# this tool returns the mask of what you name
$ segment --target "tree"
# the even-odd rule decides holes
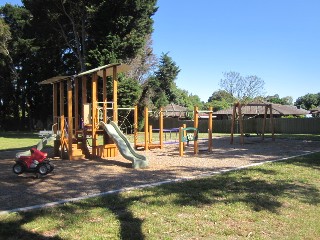
[[[275,96],[268,96],[264,99],[267,101],[273,103],[285,105],[291,105],[293,104],[293,100],[291,96],[287,96],[287,97],[280,98],[278,94],[273,95]]]
[[[115,62],[127,62],[140,53],[152,31],[152,15],[157,11],[156,0],[142,0],[138,1],[132,0],[121,1],[111,0],[82,0],[78,1],[72,0],[23,0],[24,7],[13,6],[8,4],[0,8],[1,34],[0,83],[0,125],[13,119],[19,119],[22,123],[27,116],[32,126],[32,120],[41,118],[44,122],[52,112],[51,104],[52,100],[51,88],[39,86],[38,82],[56,75],[72,75],[88,68]],[[137,83],[130,82],[133,91]],[[123,89],[126,89],[127,81],[124,81]],[[11,41],[9,37],[11,32]],[[16,126],[19,124],[10,124]]]
[[[207,109],[209,106],[213,107],[214,111],[230,108],[230,107],[236,100],[237,99],[230,94],[230,93],[225,90],[220,90],[213,92],[211,96],[210,96],[206,105]]]
[[[194,106],[198,106],[200,108],[198,109],[203,109],[204,105],[204,103],[203,103],[198,95],[194,95],[185,90],[179,88],[175,88],[177,89],[174,89],[175,100],[172,102],[175,104],[186,107],[193,112]]]
[[[147,34],[151,34],[153,21],[151,17],[156,11],[156,0],[142,0],[138,1],[132,0],[123,1],[111,0],[105,0],[101,1],[93,0],[24,0],[25,7],[32,13],[34,29],[36,35],[45,41],[54,34],[57,42],[59,42],[61,49],[61,57],[70,64],[78,71],[84,71],[88,67],[93,67],[134,58],[145,43]]]
[[[0,95],[2,106],[1,108],[5,110],[5,115],[1,116],[1,120],[5,122],[15,120],[14,124],[10,125],[19,128],[24,128],[26,116],[31,112],[26,107],[31,104],[28,97],[28,92],[30,89],[30,79],[27,78],[28,72],[24,66],[29,65],[30,68],[34,67],[31,59],[35,56],[34,52],[36,48],[33,39],[28,36],[28,30],[31,16],[29,12],[22,7],[14,6],[7,4],[0,8],[1,19],[10,29],[11,38],[6,45],[2,45],[2,50],[5,50],[5,53],[2,64],[2,81],[3,93]]]
[[[235,103],[233,102],[237,99],[235,99],[232,94],[231,94],[225,90],[220,90],[213,92],[211,96],[209,97],[208,102],[215,101],[220,101],[224,100],[230,103],[230,104]]]
[[[119,79],[118,92],[118,97],[119,101],[118,102],[120,106],[125,107],[131,107],[137,105],[139,99],[141,95],[142,90],[140,85],[135,79],[124,76],[123,76]]]
[[[150,108],[159,108],[165,106],[171,102],[175,102],[176,98],[177,87],[175,83],[175,79],[180,71],[179,67],[176,64],[168,54],[161,54],[158,70],[155,72],[154,76],[150,76],[148,80],[143,84],[143,89],[140,100],[140,108],[146,106]]]
[[[175,99],[174,90],[176,87],[175,81],[180,71],[179,67],[176,64],[172,59],[172,58],[168,56],[168,53],[164,54],[162,54],[160,58],[159,68],[158,69],[155,73],[155,78],[157,79],[159,91],[163,91],[166,97],[169,102],[174,102]]]
[[[244,103],[250,100],[260,96],[263,95],[264,89],[264,81],[260,78],[254,75],[243,77],[238,73],[234,72],[230,71],[232,72],[227,72],[223,73],[225,79],[221,79],[220,83],[220,87],[224,90],[226,91],[238,100],[244,102]]]
[[[320,105],[320,93],[315,94],[311,94],[309,93],[303,96],[298,98],[294,104],[295,106],[300,107],[307,110],[314,108]]]
[[[146,38],[146,43],[144,47],[139,52],[135,58],[128,61],[129,66],[130,65],[131,69],[128,73],[128,76],[132,78],[137,80],[140,84],[142,84],[152,75],[155,70],[158,63],[158,59],[157,58],[153,53],[152,44],[152,40],[150,35],[149,34]]]
[[[205,105],[207,109],[210,107],[214,108],[213,109],[213,111],[217,111],[230,108],[232,105],[227,100],[223,99],[221,100],[213,100],[209,102],[208,101]]]
[[[0,54],[6,56],[8,56],[10,53],[8,49],[8,42],[11,40],[12,36],[11,38],[10,26],[6,24],[4,20],[1,17],[0,19]]]

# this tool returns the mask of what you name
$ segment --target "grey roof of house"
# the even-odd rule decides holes
[[[164,107],[163,108],[163,113],[165,117],[185,117],[188,110],[186,107],[184,107],[171,103]]]
[[[273,115],[304,115],[309,114],[309,111],[308,111],[304,109],[298,109],[296,106],[290,105],[272,104],[272,110]],[[243,106],[241,110],[243,114],[248,115],[257,115],[264,114],[265,110],[265,106],[245,106],[247,105]],[[233,107],[228,109],[220,110],[213,113],[213,115],[232,115],[233,111]],[[266,104],[270,104],[272,103],[264,103]],[[268,113],[270,113],[270,110],[268,110]],[[251,103],[254,104],[256,103]]]

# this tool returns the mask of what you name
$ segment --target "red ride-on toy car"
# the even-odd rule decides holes
[[[53,171],[54,167],[50,162],[50,160],[46,159],[47,155],[48,154],[40,151],[35,148],[31,148],[30,150],[31,154],[30,156],[26,156],[20,155],[16,156],[16,162],[13,167],[13,172],[16,174],[21,174],[24,172],[31,172],[38,173],[42,175],[45,175]]]

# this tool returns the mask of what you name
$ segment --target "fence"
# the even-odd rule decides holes
[[[320,118],[273,118],[274,124],[274,129],[275,133],[288,134],[320,134]],[[261,132],[263,124],[263,119],[249,119],[243,121],[243,128],[245,133],[252,133]],[[213,133],[230,133],[231,129],[231,120],[213,120]],[[193,127],[193,121],[189,120],[180,120],[177,118],[164,118],[164,128],[168,129],[172,128],[176,128],[185,124],[189,127]],[[208,119],[201,119],[199,122],[199,132],[208,132]],[[158,124],[158,120],[154,119],[150,119],[148,124],[153,125],[153,128],[159,128]],[[266,124],[266,133],[271,132],[270,127],[270,119],[267,119]],[[234,128],[235,133],[239,133],[239,125],[238,120]]]

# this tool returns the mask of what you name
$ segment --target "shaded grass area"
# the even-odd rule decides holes
[[[0,216],[0,239],[168,239],[244,239],[248,238],[257,239],[320,239],[320,223],[319,219],[320,205],[320,154],[317,153],[284,161],[217,175],[207,178],[149,188],[89,199],[84,201],[66,204],[62,206],[29,212],[14,213]]]

